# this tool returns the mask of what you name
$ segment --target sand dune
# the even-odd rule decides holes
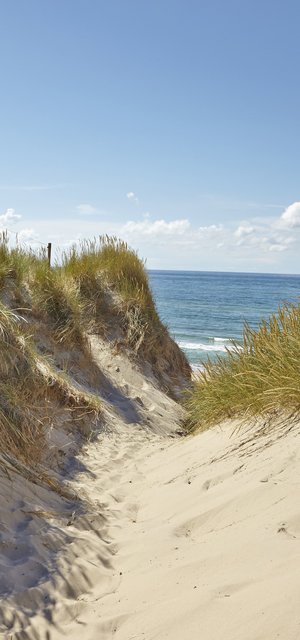
[[[237,425],[226,424],[194,437],[182,438],[178,433],[182,409],[158,388],[156,380],[141,373],[125,356],[113,354],[107,344],[92,337],[93,354],[105,374],[106,385],[103,389],[105,425],[97,440],[88,444],[74,463],[68,486],[81,497],[84,508],[18,476],[1,479],[1,525],[4,536],[0,551],[2,601],[0,626],[2,638],[54,640],[61,638],[88,640],[197,640],[298,640],[300,636],[299,596],[300,592],[299,558],[300,554],[299,457],[299,425],[254,438],[251,431],[232,432]]]

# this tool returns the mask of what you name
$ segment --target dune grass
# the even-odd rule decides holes
[[[19,249],[9,251],[6,242],[1,243],[5,256],[2,282],[8,283],[8,277],[13,273],[12,262],[19,268],[18,286],[24,285],[30,292],[33,311],[37,317],[48,319],[53,331],[53,337],[59,342],[77,346],[82,345],[84,333],[90,330],[102,331],[116,323],[117,316],[127,336],[127,344],[138,351],[149,333],[149,329],[159,331],[162,326],[156,310],[144,265],[135,252],[128,247],[126,243],[115,238],[101,237],[97,240],[84,241],[63,252],[60,260],[50,269],[43,251],[34,258],[32,252]]]
[[[135,251],[131,250],[126,243],[118,239],[105,236],[93,241],[84,241],[78,246],[74,246],[68,251],[63,253],[61,271],[66,280],[75,282],[85,306],[85,324],[108,326],[118,325],[124,330],[124,343],[137,353],[141,353],[154,360],[160,347],[159,340],[166,330],[161,322],[157,313],[144,264]],[[114,294],[113,299],[107,304],[107,290]]]
[[[46,334],[46,323],[50,324],[51,336],[57,344],[77,346],[81,349],[84,341],[84,328],[81,324],[82,305],[75,281],[66,281],[60,268],[50,269],[43,251],[34,252],[20,247],[9,248],[8,235],[3,233],[0,238],[0,451],[3,465],[3,455],[10,456],[10,465],[19,462],[33,468],[44,460],[47,450],[47,432],[64,410],[68,421],[77,431],[85,436],[90,436],[101,413],[101,402],[92,395],[74,387],[53,370],[48,368],[46,373],[38,366],[42,356],[35,347],[34,339],[36,318],[38,319],[42,334],[44,329]],[[26,306],[21,309],[16,302],[17,298],[22,301],[26,297]]]
[[[47,450],[47,436],[53,425],[58,424],[62,416],[69,429],[77,432],[85,438],[90,438],[99,423],[102,413],[102,406],[99,398],[73,382],[70,376],[61,372],[44,356],[39,353],[31,339],[22,332],[22,320],[0,302],[0,455],[9,453],[11,465],[13,458],[33,468],[46,460]]]
[[[7,235],[2,234],[0,241],[0,290],[7,290],[12,283],[16,287],[30,292],[32,307],[32,311],[38,316],[47,318],[53,329],[53,335],[57,341],[77,345],[82,342],[84,331],[94,328],[103,329],[118,317],[127,337],[127,345],[138,351],[148,338],[149,345],[154,332],[156,338],[163,330],[163,326],[157,314],[144,263],[126,243],[116,238],[103,237],[89,241],[84,241],[63,252],[60,260],[50,269],[43,249],[36,254],[31,250],[19,247],[9,248]],[[108,291],[111,297],[108,303]]]
[[[34,451],[39,449],[39,439],[42,433],[40,415],[41,398],[37,398],[40,387],[37,378],[33,361],[20,325],[22,321],[20,317],[0,302],[0,444],[0,449],[14,454],[24,459]]]
[[[211,426],[229,418],[237,418],[243,422],[262,416],[269,420],[280,414],[298,415],[300,411],[300,306],[290,304],[282,307],[266,321],[262,322],[257,331],[253,330],[246,324],[244,330],[242,348],[236,344],[231,352],[228,349],[226,358],[219,357],[216,363],[209,362],[204,365],[204,371],[200,373],[192,389],[187,395],[185,405],[188,411],[187,428],[192,431],[205,430]]]
[[[190,372],[189,365],[178,347],[170,338],[156,311],[144,263],[124,242],[115,238],[102,237],[93,241],[85,241],[65,252],[50,269],[44,249],[36,252],[19,246],[9,248],[8,236],[4,233],[0,237],[0,457],[7,454],[32,467],[44,461],[47,454],[47,439],[53,426],[63,423],[67,429],[89,438],[97,430],[102,413],[102,406],[96,390],[102,373],[95,370],[88,337],[88,333],[101,333],[110,339],[115,349],[126,349],[130,356],[150,363],[157,377],[167,388],[177,384],[178,370],[188,377]],[[97,374],[96,386],[89,381]]]
[[[108,286],[119,293],[123,302],[129,303],[133,301],[149,314],[155,319],[157,315],[144,264],[135,251],[131,250],[125,242],[113,237],[104,236],[90,241],[83,241],[77,246],[73,246],[70,250],[63,253],[62,260],[62,271],[64,275],[75,280],[78,284],[82,294],[90,299],[101,293]]]
[[[25,248],[19,245],[12,247],[9,246],[9,238],[6,232],[2,231],[0,234],[0,291],[12,282],[18,287],[20,287],[27,281],[31,269],[33,269],[40,264],[46,262],[46,254],[43,248],[36,252],[29,248]]]
[[[116,238],[104,237],[90,241],[84,241],[62,253],[61,259],[50,269],[43,249],[36,254],[31,250],[18,247],[9,249],[7,237],[4,233],[0,239],[0,291],[11,291],[11,295],[32,314],[42,321],[46,321],[53,331],[53,338],[59,343],[64,343],[70,346],[82,348],[86,333],[93,331],[113,335],[118,327],[118,343],[130,348],[139,356],[144,356],[155,367],[161,355],[164,347],[169,348],[170,338],[157,313],[144,263],[126,243]],[[185,371],[189,376],[189,364],[174,343],[173,349],[176,362],[181,363]]]
[[[49,269],[48,263],[42,262],[36,265],[32,275],[31,288],[32,297],[35,310],[42,315],[45,314],[51,324],[54,338],[57,342],[77,345],[81,345],[84,341],[82,320],[84,304],[80,297],[79,289],[74,280],[65,278],[60,268]]]

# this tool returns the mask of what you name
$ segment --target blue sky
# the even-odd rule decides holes
[[[285,0],[110,0],[0,0],[1,132],[0,181],[0,226],[31,245],[51,241],[57,249],[80,239],[106,233],[119,235],[137,249],[150,268],[280,272],[299,273],[300,217],[300,184],[299,139],[300,129],[299,40],[300,2]]]

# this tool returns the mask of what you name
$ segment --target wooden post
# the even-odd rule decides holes
[[[48,259],[48,264],[50,268],[51,266],[51,253],[52,243],[48,243],[47,247]]]

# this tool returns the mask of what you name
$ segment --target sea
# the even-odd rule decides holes
[[[207,359],[216,360],[217,356],[226,357],[227,348],[232,348],[232,340],[240,342],[242,338],[244,322],[248,323],[251,328],[257,328],[262,319],[268,320],[269,316],[278,310],[279,306],[287,302],[300,303],[300,275],[285,275],[275,274],[189,271],[169,271],[149,270],[149,279],[159,315],[168,328],[170,333],[185,353],[194,369],[202,368]]]

